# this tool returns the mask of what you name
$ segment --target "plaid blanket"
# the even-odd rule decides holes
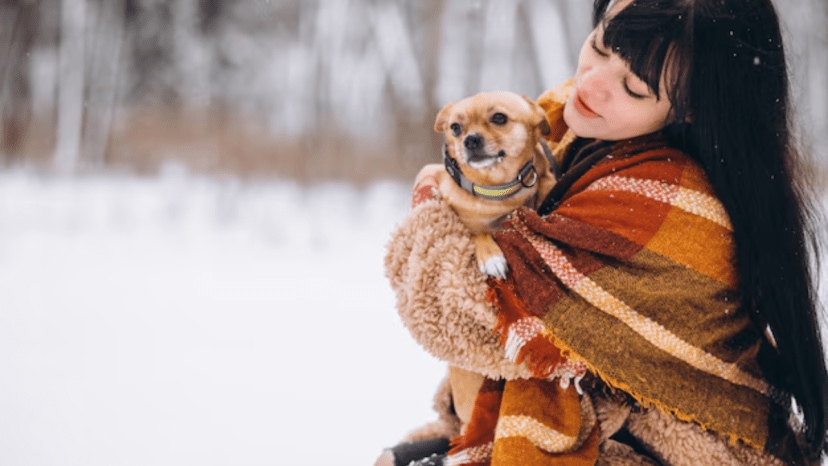
[[[486,378],[477,396],[470,420],[463,433],[452,441],[453,445],[445,464],[449,466],[469,465],[578,466],[591,466],[597,461],[599,450],[599,429],[590,397],[582,394],[577,382],[585,375],[586,365],[568,360],[554,345],[554,341],[542,325],[530,324],[533,328],[516,325],[511,328],[512,335],[507,344],[506,357],[525,364],[532,373],[532,377],[507,380]],[[503,313],[522,313],[523,304],[512,294],[498,294],[493,287],[487,298]],[[536,351],[522,351],[527,345],[536,347]]]
[[[518,210],[495,236],[512,269],[506,281],[490,281],[489,299],[498,305],[499,336],[509,358],[530,362],[535,374],[554,371],[560,366],[559,354],[584,365],[611,386],[620,388],[645,406],[652,406],[730,438],[763,449],[772,435],[769,419],[782,412],[786,396],[767,383],[762,367],[775,353],[771,340],[753,324],[747,310],[741,306],[731,225],[724,209],[715,196],[700,166],[679,151],[669,148],[662,136],[650,136],[619,143],[570,151],[570,158],[563,163],[572,179],[563,179],[551,196],[554,209],[546,217],[526,208]]]

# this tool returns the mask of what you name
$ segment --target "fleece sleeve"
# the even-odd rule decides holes
[[[414,339],[430,354],[455,366],[493,378],[515,379],[529,377],[529,371],[523,366],[507,361],[494,329],[497,322],[496,311],[485,299],[487,289],[486,276],[478,271],[473,258],[474,246],[467,229],[447,204],[435,199],[417,204],[395,229],[387,246],[385,261],[386,274],[396,295],[398,313]]]

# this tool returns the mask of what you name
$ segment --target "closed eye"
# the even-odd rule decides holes
[[[648,96],[646,95],[640,94],[635,92],[630,89],[629,84],[627,79],[625,77],[623,84],[624,89],[627,94],[631,97],[638,100],[644,99]]]

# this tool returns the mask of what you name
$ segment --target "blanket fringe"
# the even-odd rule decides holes
[[[449,454],[444,461],[444,466],[458,466],[481,463],[486,463],[491,461],[494,444],[491,442],[481,445],[465,449],[453,454]]]

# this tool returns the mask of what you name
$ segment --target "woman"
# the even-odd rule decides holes
[[[536,212],[525,208],[516,211],[496,237],[512,269],[506,281],[484,280],[465,257],[464,231],[448,208],[428,199],[431,169],[423,170],[414,193],[418,206],[394,234],[386,263],[403,318],[415,338],[434,354],[457,365],[483,354],[491,361],[467,363],[465,367],[494,379],[519,378],[520,369],[506,369],[509,362],[539,378],[561,368],[587,367],[586,395],[596,407],[599,429],[597,459],[586,452],[568,463],[556,457],[542,446],[537,436],[502,433],[500,421],[489,419],[493,435],[473,448],[487,453],[473,460],[456,454],[471,438],[459,437],[450,464],[509,463],[519,456],[541,464],[819,464],[825,445],[826,374],[809,263],[815,243],[803,187],[797,178],[798,158],[790,128],[788,76],[777,16],[771,0],[594,0],[594,29],[582,47],[575,79],[562,113],[574,141],[561,141],[563,176]],[[484,384],[477,402],[496,392],[488,417],[502,416],[509,389],[509,382]],[[548,93],[539,100],[554,120],[556,94]],[[508,461],[505,452],[516,446],[524,449]],[[474,303],[491,303],[490,315]]]

